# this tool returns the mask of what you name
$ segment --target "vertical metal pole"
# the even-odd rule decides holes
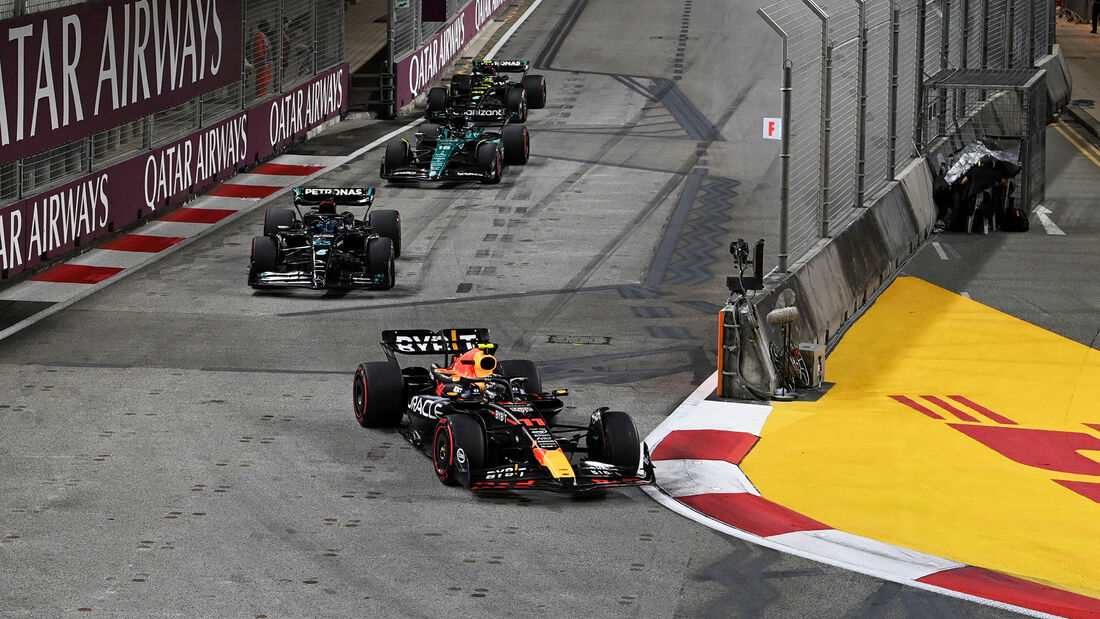
[[[990,5],[989,0],[981,0],[982,16],[982,35],[981,58],[981,69],[985,70],[989,68],[989,53],[990,43],[989,39],[990,33]],[[981,97],[984,99],[984,95]]]
[[[1017,52],[1015,42],[1016,33],[1015,12],[1015,3],[1009,0],[1007,8],[1006,41],[1008,50],[1007,57],[1007,68],[1016,68],[1016,54]]]
[[[949,58],[951,46],[951,0],[942,0],[942,12],[940,49],[939,56],[939,71],[947,70],[950,66]],[[948,101],[946,88],[937,90],[937,100],[942,109],[936,116],[938,122],[937,129],[937,135],[945,135],[947,131]],[[957,106],[953,113],[957,113]]]
[[[969,61],[968,57],[969,51],[969,39],[971,34],[970,21],[970,3],[965,0],[962,4],[962,37],[960,47],[960,67],[964,69],[969,68]]]
[[[951,12],[951,0],[942,0],[942,12],[940,49],[939,52],[939,68],[941,71],[950,68],[949,56],[951,47],[951,22],[950,18]]]
[[[792,83],[793,63],[787,58],[784,63],[782,87],[782,118],[783,125],[780,156],[781,162],[780,225],[779,270],[783,273],[788,272],[789,247],[789,190],[790,184],[791,134],[792,116],[791,109],[793,89]]]
[[[827,238],[829,234],[829,221],[831,201],[830,172],[831,113],[832,101],[831,82],[833,63],[833,45],[830,41],[825,48],[825,65],[823,71],[823,89],[821,143],[821,185],[822,217],[821,238]]]
[[[380,84],[381,88],[381,96],[386,108],[388,118],[396,118],[397,114],[396,98],[397,92],[397,81],[395,57],[396,53],[396,13],[395,0],[388,0],[387,37],[388,54],[387,67],[381,73],[388,76],[388,79],[384,78],[387,83]]]
[[[829,166],[829,149],[831,125],[831,82],[832,60],[832,45],[829,41],[829,18],[823,9],[812,0],[801,0],[821,21],[822,56],[821,79],[822,92],[821,105],[821,122],[819,152],[819,171],[821,182],[821,191],[820,195],[822,219],[820,236],[824,238],[829,236],[829,211],[830,207]]]
[[[864,207],[866,155],[867,89],[867,70],[869,39],[866,16],[866,0],[855,0],[858,4],[858,14],[860,43],[858,61],[858,90],[859,102],[857,126],[857,160],[856,183],[856,207]]]
[[[784,273],[788,272],[789,245],[789,198],[791,149],[790,148],[790,136],[792,132],[792,115],[791,111],[793,63],[789,58],[789,36],[780,26],[765,13],[763,9],[758,9],[757,14],[780,36],[782,43],[782,53],[784,62],[781,91],[782,103],[782,128],[780,158],[781,166],[779,252],[779,272]]]
[[[889,120],[888,135],[887,164],[888,180],[896,180],[896,153],[898,129],[898,101],[900,49],[900,11],[892,1],[891,47],[890,56],[890,85],[888,97],[888,114]]]
[[[1049,54],[1056,38],[1056,11],[1055,2],[1048,2],[1047,31],[1047,37],[1043,51],[1043,55]]]
[[[924,73],[926,42],[927,8],[924,0],[920,0],[917,9],[917,42],[915,76],[915,108],[913,134],[914,138],[914,149],[911,155],[916,158],[924,144],[923,126],[925,121],[924,98]]]

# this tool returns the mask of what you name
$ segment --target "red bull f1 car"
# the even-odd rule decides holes
[[[364,427],[399,427],[407,440],[430,455],[438,479],[446,485],[460,485],[481,494],[529,489],[581,494],[611,487],[653,484],[655,477],[647,446],[640,442],[635,425],[628,413],[601,408],[593,412],[586,427],[555,423],[566,389],[544,390],[536,364],[526,360],[496,360],[487,329],[452,329],[435,332],[426,330],[383,330],[381,345],[389,361],[361,363],[356,370],[353,385],[353,405],[357,422]],[[400,367],[397,355],[436,355],[443,361],[429,366]]]
[[[313,188],[299,187],[294,190],[294,208],[273,209],[265,213],[263,236],[253,237],[248,282],[252,288],[262,289],[297,286],[316,289],[351,288],[390,289],[395,285],[395,259],[401,253],[401,223],[397,210],[370,210],[374,195],[374,188]],[[350,211],[337,212],[339,207],[366,207],[364,218],[359,219]]]

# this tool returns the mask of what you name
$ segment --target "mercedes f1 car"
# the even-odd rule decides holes
[[[472,60],[472,73],[452,75],[449,92],[445,90],[451,101],[462,101],[466,99],[481,96],[477,91],[484,91],[486,87],[491,86],[501,92],[517,89],[522,91],[525,96],[526,106],[531,109],[540,109],[546,106],[547,94],[546,79],[541,75],[527,75],[530,65],[529,61],[509,60]],[[519,73],[523,75],[517,83],[509,77],[509,73]]]
[[[485,184],[500,183],[505,165],[525,165],[529,159],[530,139],[526,126],[509,124],[503,116],[497,118],[500,122],[500,126],[488,126],[475,121],[469,110],[449,110],[443,124],[423,123],[414,137],[415,146],[404,138],[389,142],[380,168],[380,178],[393,181],[479,181]]]
[[[635,425],[628,413],[601,408],[592,413],[587,426],[573,426],[554,422],[563,405],[564,389],[544,391],[536,364],[526,360],[496,361],[486,329],[452,329],[435,332],[424,330],[383,331],[381,344],[389,361],[361,363],[356,370],[353,385],[353,403],[356,419],[363,427],[400,427],[405,438],[431,456],[437,477],[446,485],[461,485],[479,493],[531,489],[578,493],[618,486],[647,485],[656,479],[648,448],[639,441]],[[400,367],[396,355],[441,355],[443,363],[424,367]]]
[[[397,210],[371,210],[375,189],[371,188],[316,188],[296,187],[294,191],[294,209],[285,208],[266,211],[264,221],[264,236],[253,237],[248,282],[251,287],[259,289],[296,286],[316,289],[349,288],[390,289],[395,285],[395,259],[401,253],[401,223]],[[337,212],[337,206],[366,207],[366,213],[361,220],[349,211]]]

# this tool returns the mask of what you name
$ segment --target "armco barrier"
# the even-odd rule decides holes
[[[4,280],[44,262],[73,252],[78,247],[153,214],[158,210],[182,201],[276,153],[294,141],[303,139],[310,130],[339,116],[348,109],[348,65],[343,65],[322,74],[293,90],[166,145],[91,174],[53,190],[0,209],[0,266]]]

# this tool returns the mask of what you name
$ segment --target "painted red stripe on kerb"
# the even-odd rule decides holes
[[[220,209],[205,209],[182,207],[172,212],[161,218],[162,221],[189,223],[201,223],[210,224],[215,223],[237,212],[236,210]]]
[[[162,251],[167,248],[184,240],[182,237],[170,237],[129,234],[118,238],[103,245],[102,249],[122,251],[154,253]]]
[[[917,579],[923,583],[1064,617],[1100,617],[1100,600],[975,566],[966,566],[936,573]]]
[[[940,407],[963,421],[973,422],[977,422],[978,419],[956,408],[949,403],[935,396],[927,395],[923,395],[922,398]]]
[[[677,500],[702,513],[741,530],[763,537],[802,531],[827,530],[833,528],[821,523],[762,497],[747,493],[709,493],[677,497]]]
[[[948,395],[949,398],[967,406],[979,413],[998,423],[1009,425],[1018,425],[1016,422],[976,403],[961,395]]]
[[[292,176],[308,176],[324,169],[323,166],[296,165],[272,163],[266,163],[252,170],[251,173],[258,174]]]
[[[263,198],[268,196],[283,189],[281,186],[267,186],[224,183],[216,186],[206,193],[209,195],[221,197],[246,198]]]
[[[653,461],[664,460],[691,459],[704,460],[723,460],[738,466],[759,439],[755,435],[741,432],[714,430],[676,430],[668,434],[657,446],[651,455]]]
[[[944,418],[936,413],[911,399],[905,396],[895,395],[888,396],[900,403],[905,405],[934,419],[943,420]]]
[[[122,268],[93,266],[70,264],[62,264],[28,279],[35,281],[86,284],[95,284],[107,279],[123,270]]]

